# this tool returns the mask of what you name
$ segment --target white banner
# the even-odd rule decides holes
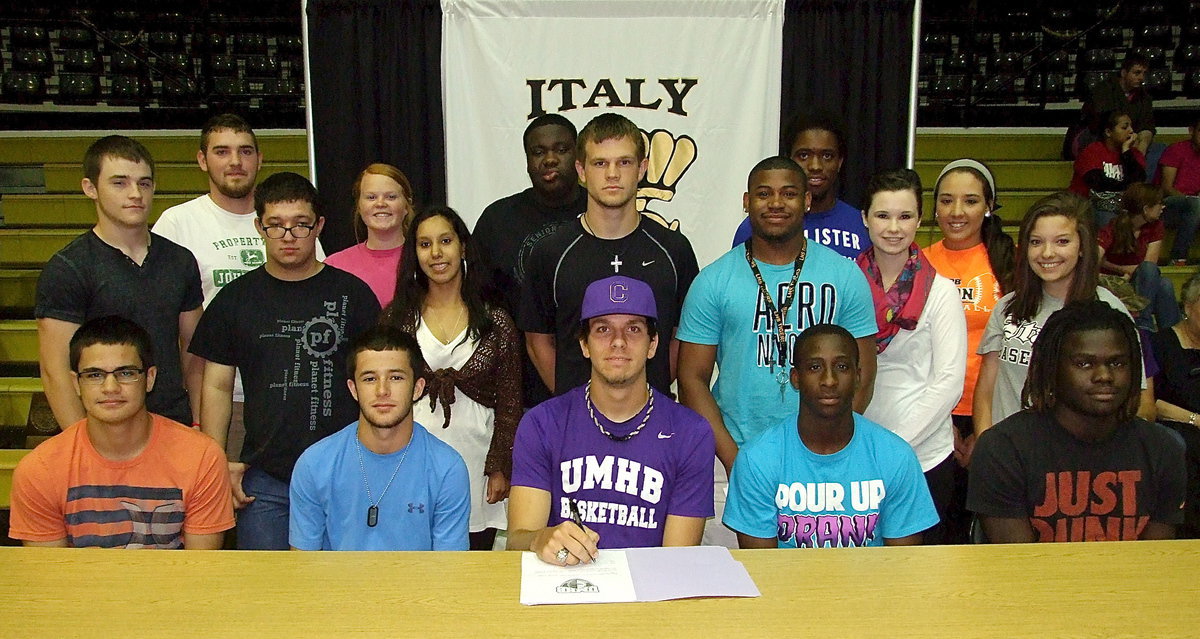
[[[638,208],[686,234],[702,267],[729,250],[732,234],[744,216],[741,204],[748,171],[761,159],[777,152],[784,0],[728,0],[714,3],[689,0],[443,0],[443,98],[446,136],[448,201],[471,225],[490,202],[529,187],[520,137],[530,119],[547,112],[559,112],[581,129],[594,116],[612,110],[628,117],[648,135],[649,170],[639,192]]]

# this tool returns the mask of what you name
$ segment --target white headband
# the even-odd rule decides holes
[[[938,176],[937,183],[948,173],[953,170],[961,168],[970,168],[980,173],[988,184],[992,194],[992,203],[991,210],[996,210],[1000,208],[999,204],[993,176],[989,169],[981,163],[972,159],[958,159],[947,164]]]

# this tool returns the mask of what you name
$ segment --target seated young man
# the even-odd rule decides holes
[[[1171,264],[1177,266],[1187,265],[1189,252],[1200,227],[1200,112],[1192,114],[1188,129],[1188,138],[1171,144],[1163,153],[1159,162],[1159,177],[1166,196],[1161,216],[1166,226],[1176,231],[1169,257]]]
[[[1100,301],[1074,301],[1050,316],[1033,347],[1028,377],[1021,395],[1026,409],[1000,422],[979,439],[973,451],[966,507],[980,515],[986,537],[993,543],[1048,541],[1092,541],[1173,538],[1175,525],[1181,522],[1186,483],[1183,443],[1165,427],[1136,417],[1142,363],[1137,332],[1128,317]]]
[[[296,550],[467,550],[470,504],[468,471],[459,453],[414,422],[411,408],[424,389],[425,380],[418,376],[425,363],[415,338],[393,327],[377,326],[351,340],[347,356],[348,387],[359,407],[359,419],[308,448],[297,460],[290,485],[290,546]]]
[[[532,551],[547,563],[570,565],[592,561],[600,548],[698,545],[706,518],[713,516],[713,463],[715,447],[711,428],[705,419],[649,386],[645,367],[659,346],[654,295],[648,283],[625,276],[615,276],[591,282],[583,297],[578,339],[584,356],[590,363],[590,382],[534,407],[521,421],[514,441],[512,490],[510,494],[508,549]]]
[[[226,459],[220,447],[210,437],[146,410],[146,394],[153,389],[157,373],[149,334],[135,322],[116,316],[107,316],[85,322],[69,340],[69,358],[76,392],[87,416],[34,449],[14,470],[9,536],[31,546],[220,549],[225,531],[234,526]]]
[[[734,464],[723,522],[737,533],[740,548],[790,548],[913,545],[921,543],[921,533],[938,522],[938,517],[916,455],[905,439],[853,412],[852,403],[860,382],[858,350],[854,337],[843,328],[830,324],[815,324],[799,335],[793,348],[790,382],[800,393],[799,410],[741,448]]]

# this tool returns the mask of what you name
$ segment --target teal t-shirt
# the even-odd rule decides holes
[[[737,246],[700,271],[687,295],[676,337],[681,341],[717,346],[718,377],[712,390],[729,433],[740,447],[786,414],[796,412],[800,395],[788,383],[780,383],[777,374],[791,371],[788,361],[780,365],[773,319],[745,256],[745,246]],[[877,332],[873,302],[867,281],[857,264],[810,240],[794,300],[785,317],[788,359],[797,336],[814,323],[833,323],[845,328],[856,338],[872,336]],[[756,263],[777,309],[786,294],[794,266]]]
[[[900,538],[921,532],[935,525],[939,519],[916,455],[904,439],[858,414],[854,414],[855,431],[849,443],[840,451],[826,456],[813,453],[802,443],[797,430],[797,415],[793,413],[740,450],[733,468],[723,520],[730,529],[759,538],[776,538],[779,548],[842,547],[881,546],[885,538]]]

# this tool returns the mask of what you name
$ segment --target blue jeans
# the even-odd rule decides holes
[[[289,538],[289,486],[258,468],[250,467],[243,476],[243,491],[256,499],[237,512],[237,547],[242,550],[286,550],[290,549]]]
[[[1180,321],[1181,315],[1171,282],[1162,276],[1158,265],[1144,261],[1137,268],[1130,279],[1134,289],[1142,296],[1148,298],[1149,304],[1142,310],[1137,319],[1138,327],[1153,331],[1157,322],[1158,331],[1168,329]]]
[[[1149,183],[1154,183],[1160,159],[1166,149],[1167,145],[1159,142],[1152,142],[1147,149],[1145,154],[1146,162],[1146,177],[1145,181]]]
[[[1168,257],[1172,260],[1187,259],[1193,241],[1200,226],[1200,196],[1172,196],[1165,198],[1162,218],[1166,226],[1176,230],[1175,238]]]

